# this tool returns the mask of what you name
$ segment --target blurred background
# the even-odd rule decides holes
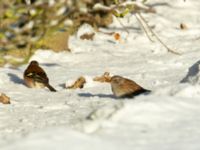
[[[27,62],[30,57],[36,49],[50,49],[56,51],[70,51],[68,44],[68,39],[69,35],[75,33],[80,25],[84,23],[87,23],[93,26],[96,30],[100,27],[107,27],[112,21],[112,12],[103,10],[94,10],[93,6],[98,3],[104,6],[109,6],[116,3],[118,1],[110,0],[8,0],[6,1],[0,1],[0,67],[8,63],[13,65],[17,65],[22,64]]]

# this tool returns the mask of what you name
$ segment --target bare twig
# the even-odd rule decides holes
[[[139,17],[137,13],[136,12],[135,16],[138,22],[139,22],[143,29],[148,38],[151,42],[154,42],[153,38],[152,40],[152,35],[150,35],[148,34],[152,32],[148,31],[149,30],[151,29],[149,28],[148,28],[146,23],[144,23],[144,22],[140,17],[140,15]],[[146,26],[146,27],[145,28],[145,26]]]
[[[129,11],[133,14],[135,14],[137,20],[140,24],[145,33],[150,41],[154,42],[153,36],[161,45],[163,45],[167,50],[167,51],[177,55],[180,55],[180,53],[176,52],[167,46],[156,34],[151,28],[148,24],[147,22],[140,13],[140,11],[144,10],[148,10],[150,9],[141,3],[133,2],[124,2],[120,3],[115,3],[117,4],[111,7],[103,6],[100,4],[94,6],[94,10],[101,10],[113,12],[117,9],[121,7],[123,8],[127,8],[130,5],[134,8]],[[117,19],[121,25],[125,30],[128,34],[130,32],[127,29],[119,19],[117,17]],[[150,13],[152,11],[151,9]]]
[[[151,36],[156,38],[156,40],[160,42],[168,51],[169,52],[173,53],[174,54],[179,55],[181,54],[177,52],[167,46],[156,34],[150,27],[146,21],[143,17],[138,11],[136,14],[135,13],[137,19],[141,21],[140,22],[142,25],[143,29],[144,29],[147,36],[149,37],[149,34],[147,34],[148,30],[151,34]],[[151,39],[150,37],[149,39]]]

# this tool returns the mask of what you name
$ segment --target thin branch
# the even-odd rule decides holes
[[[125,30],[129,35],[129,31],[128,30],[118,17],[116,17],[121,26],[125,29]]]
[[[153,42],[155,41],[152,39],[152,36],[154,35],[150,35],[148,34],[152,32],[147,30],[150,30],[150,27],[149,29],[147,25],[140,17],[140,15],[139,17],[137,13],[136,12],[135,16],[137,20],[140,24],[142,27],[142,28],[150,41]],[[145,28],[145,26],[146,26],[146,27]]]
[[[150,41],[154,42],[153,38],[154,36],[156,40],[167,49],[167,51],[177,55],[180,55],[180,53],[176,52],[167,46],[156,34],[151,28],[148,24],[146,20],[144,19],[140,13],[141,10],[149,10],[149,8],[144,5],[145,4],[134,2],[125,2],[121,3],[115,3],[117,4],[111,7],[103,6],[101,4],[97,4],[92,8],[95,10],[103,10],[108,12],[109,11],[111,12],[121,7],[125,8],[129,6],[127,5],[132,5],[134,9],[130,10],[133,13],[131,14],[135,14],[137,20],[140,24],[144,31]],[[125,30],[128,34],[130,32],[127,29],[119,19],[117,17],[117,19],[121,25]],[[117,0],[116,2],[118,2]]]
[[[142,21],[148,29],[149,32],[153,35],[152,36],[156,38],[156,40],[158,40],[168,51],[169,52],[173,53],[174,54],[179,55],[181,54],[177,52],[167,46],[156,34],[150,27],[146,21],[143,17],[138,11],[136,14],[138,18],[139,17],[141,22],[142,19]],[[144,26],[142,26],[144,29],[145,30],[147,31],[147,29],[145,29]],[[149,35],[148,33],[147,35]]]

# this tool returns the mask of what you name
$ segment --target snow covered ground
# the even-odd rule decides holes
[[[200,66],[200,53],[199,49],[200,33],[200,1],[192,0],[179,0],[170,2],[166,0],[149,1],[157,9],[157,14],[143,14],[149,23],[168,46],[173,48],[182,55],[176,55],[169,53],[157,42],[151,43],[140,29],[139,25],[134,16],[127,16],[121,20],[127,27],[129,31],[128,36],[116,19],[109,29],[101,29],[105,32],[110,32],[115,31],[121,34],[121,42],[116,41],[113,36],[102,33],[96,33],[93,41],[81,40],[78,36],[91,30],[87,25],[83,26],[75,36],[71,37],[69,42],[72,53],[54,53],[50,51],[38,51],[31,59],[38,60],[47,73],[51,83],[59,92],[50,92],[46,89],[31,89],[26,87],[23,83],[23,72],[27,65],[15,69],[8,67],[0,68],[0,91],[5,93],[11,97],[11,105],[0,105],[0,150],[30,150],[41,149],[56,150],[54,149],[64,150],[68,149],[75,150],[90,150],[99,149],[119,150],[123,149],[128,150],[153,150],[157,149],[168,150],[200,150],[200,145],[199,141],[200,137],[200,118],[198,114],[200,114],[200,74],[199,70]],[[99,83],[92,81],[93,77],[101,75],[106,71],[132,79],[142,86],[153,91],[150,95],[144,95],[138,96],[132,99],[115,99],[112,94],[110,85],[107,83]],[[85,76],[87,80],[86,86],[82,89],[74,90],[63,89],[65,84],[78,78],[80,76]],[[188,26],[188,30],[181,30],[179,26],[181,22]]]

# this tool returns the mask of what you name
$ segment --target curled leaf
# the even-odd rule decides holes
[[[187,30],[188,28],[186,24],[182,23],[180,25],[180,29],[183,30]]]
[[[81,88],[79,89],[83,88],[85,83],[86,83],[86,79],[85,78],[81,76],[82,77],[80,77],[70,86],[65,87],[68,89],[74,89]]]
[[[100,77],[98,76],[92,79],[94,80],[92,81],[103,82],[101,83],[105,82],[109,83],[111,81],[111,77],[109,72],[106,72],[101,76]]]
[[[114,36],[114,37],[116,41],[120,41],[121,37],[119,33],[115,33]]]
[[[82,35],[81,34],[80,39],[85,40],[93,40],[94,38],[95,33],[89,33],[91,34],[86,33]]]
[[[1,93],[0,98],[0,103],[6,104],[10,104],[10,97],[9,97],[3,93]]]

